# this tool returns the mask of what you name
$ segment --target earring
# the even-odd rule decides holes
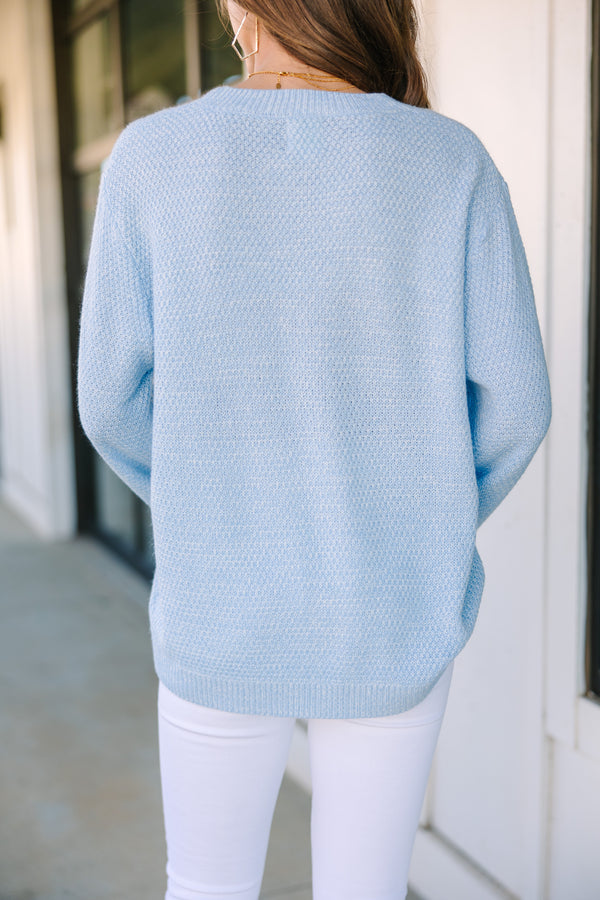
[[[252,51],[244,56],[239,51],[235,45],[235,43],[242,28],[246,19],[248,12],[246,12],[234,37],[234,39],[231,43],[231,45],[241,60],[244,60],[258,51],[258,17],[256,17],[256,48]]]

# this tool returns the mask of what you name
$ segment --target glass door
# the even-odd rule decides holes
[[[93,533],[150,578],[155,568],[150,509],[119,479],[92,447],[79,424],[76,402],[76,370],[78,327],[82,293],[102,164],[124,126],[137,118],[191,99],[231,77],[241,75],[241,64],[220,24],[213,0],[58,0],[54,0],[53,17],[65,218],[65,237],[73,383],[73,414],[75,424],[79,530]]]

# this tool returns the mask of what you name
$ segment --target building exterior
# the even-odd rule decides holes
[[[553,420],[546,440],[519,484],[479,532],[478,545],[486,570],[486,587],[475,632],[458,661],[411,864],[411,886],[427,900],[483,900],[512,897],[527,900],[596,900],[600,895],[597,810],[600,799],[600,470],[599,315],[599,175],[600,0],[489,0],[485,2],[421,0],[422,47],[434,109],[467,124],[481,137],[509,185],[528,256],[552,384]],[[104,464],[88,443],[77,419],[75,386],[78,314],[101,164],[124,124],[140,116],[193,97],[243,71],[209,0],[0,0],[0,496],[49,541],[67,540],[82,532],[93,534],[149,579],[154,562],[149,510]],[[305,731],[299,721],[289,763],[290,773],[310,788]]]

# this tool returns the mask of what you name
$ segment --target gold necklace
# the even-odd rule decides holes
[[[306,80],[325,81],[329,82],[334,81],[343,82],[343,80],[336,77],[337,76],[322,75],[318,75],[307,73],[299,73],[283,71],[275,71],[265,70],[251,73],[246,77],[250,78],[259,74],[277,74],[278,76],[276,88],[281,89],[281,76],[291,76],[303,78]],[[351,92],[355,93],[358,91],[354,91],[350,88],[339,90],[338,92]],[[363,93],[361,90],[357,92]]]

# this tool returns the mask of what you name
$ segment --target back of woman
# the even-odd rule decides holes
[[[377,731],[397,764],[403,724],[419,713],[426,747],[413,748],[413,800],[402,826],[376,803],[371,815],[387,835],[405,833],[403,861],[363,858],[346,833],[337,870],[335,850],[329,845],[318,878],[314,861],[331,829],[313,827],[313,889],[316,900],[405,897],[408,863],[454,660],[473,632],[484,588],[484,569],[475,544],[477,530],[519,480],[547,432],[551,416],[550,388],[527,261],[506,182],[480,139],[467,126],[430,109],[415,49],[416,21],[411,2],[380,0],[363,5],[352,0],[256,0],[226,5],[251,74],[239,84],[222,84],[188,103],[136,120],[123,129],[103,169],[81,313],[78,384],[80,417],[88,437],[110,466],[151,507],[156,563],[149,604],[151,646],[167,725],[216,715],[220,723],[270,723],[274,756],[252,809],[265,802],[262,830],[250,814],[246,832],[256,840],[249,877],[234,876],[236,896],[258,897],[270,824],[295,717],[308,718],[315,808],[315,773],[340,733],[350,747],[355,731],[338,731],[346,723],[399,725]],[[171,897],[211,897],[227,880],[214,851],[208,869],[171,865]],[[190,799],[190,778],[175,763],[177,744],[163,732],[161,758],[167,839],[182,827],[168,811],[167,788]],[[401,808],[408,772],[394,794],[384,762],[380,801]],[[213,836],[215,824],[199,803],[207,784],[197,787],[191,810]],[[214,789],[209,760],[195,761]],[[345,787],[367,775],[354,765]],[[353,835],[364,835],[364,816],[356,815]],[[332,756],[323,792],[337,767]]]

